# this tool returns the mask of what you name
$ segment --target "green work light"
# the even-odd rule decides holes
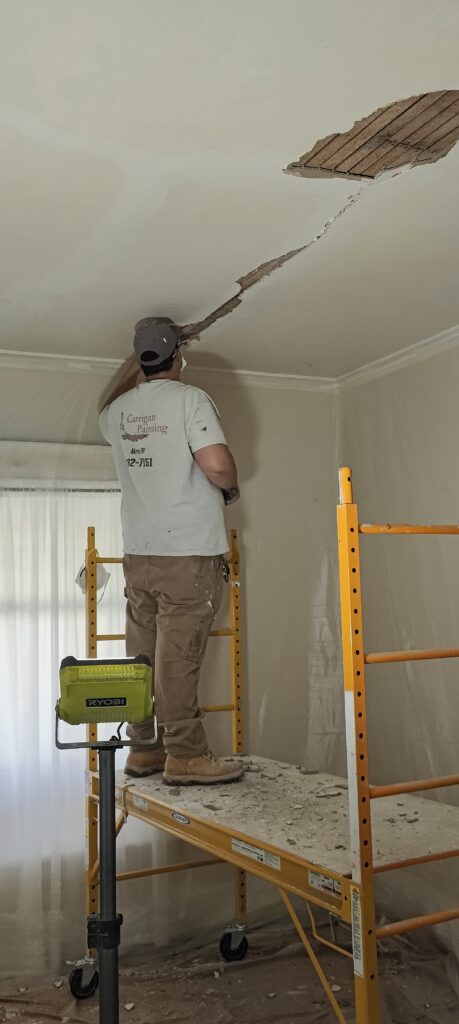
[[[93,961],[88,959],[76,965],[69,978],[71,991],[78,998],[84,998],[100,987],[99,1024],[119,1024],[118,953],[122,916],[116,912],[115,752],[131,742],[120,739],[120,731],[122,723],[137,723],[153,717],[152,670],[149,658],[140,655],[133,659],[79,660],[71,656],[64,659],[60,667],[60,696],[56,705],[56,744],[60,749],[75,748],[86,748],[98,751],[99,769],[99,808],[100,912],[88,916],[88,950],[97,949],[99,970],[93,969]],[[75,743],[64,743],[59,740],[59,724],[61,720],[73,725],[120,722],[116,735],[107,740],[96,739]],[[136,746],[153,746],[157,740],[156,726],[154,739],[136,741]],[[87,984],[82,984],[83,968],[91,968],[91,977]]]
[[[148,658],[141,655],[134,659],[118,659],[77,661],[74,657],[67,657],[62,661],[60,669],[60,699],[58,703],[58,717],[72,725],[123,721],[135,724],[153,716],[152,688],[152,671]]]

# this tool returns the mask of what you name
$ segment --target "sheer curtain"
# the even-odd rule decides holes
[[[70,653],[85,656],[84,597],[73,580],[84,558],[87,525],[95,525],[106,553],[120,553],[119,493],[114,489],[86,491],[80,483],[61,489],[34,488],[15,480],[13,488],[2,491],[0,499],[1,589],[0,649],[1,653],[2,736],[0,747],[0,789],[2,832],[0,843],[1,970],[7,973],[32,969],[38,973],[75,954],[74,939],[78,934],[78,948],[83,951],[83,935],[81,930],[82,876],[84,852],[84,761],[81,752],[58,752],[54,744],[54,708],[58,691],[58,670],[61,658]],[[108,631],[121,632],[123,627],[123,591],[119,581],[110,579],[101,607],[101,623]]]

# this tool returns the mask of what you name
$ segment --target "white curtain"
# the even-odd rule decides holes
[[[84,597],[73,580],[84,558],[87,525],[95,525],[106,553],[120,553],[119,493],[114,489],[90,491],[78,484],[65,490],[30,489],[16,480],[12,488],[0,492],[1,595],[0,644],[1,659],[2,729],[0,748],[0,791],[2,832],[0,844],[0,923],[2,972],[42,971],[85,949],[81,927],[82,873],[84,854],[84,755],[79,752],[57,750],[54,744],[54,708],[58,692],[58,671],[61,658],[67,654],[85,655]],[[123,630],[123,591],[119,580],[110,579],[101,608],[101,628],[118,633]],[[115,578],[122,567],[112,567]]]

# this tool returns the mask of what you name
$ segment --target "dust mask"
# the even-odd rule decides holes
[[[102,591],[99,600],[100,601],[104,595],[110,576],[103,564],[99,563],[97,566],[96,585],[96,592]],[[86,567],[84,563],[79,570],[75,579],[75,582],[81,590],[83,594],[86,594]]]

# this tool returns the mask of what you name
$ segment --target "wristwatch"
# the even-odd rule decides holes
[[[239,498],[240,494],[239,487],[238,486],[227,489],[222,489],[223,497],[224,497],[225,505],[231,504]]]

